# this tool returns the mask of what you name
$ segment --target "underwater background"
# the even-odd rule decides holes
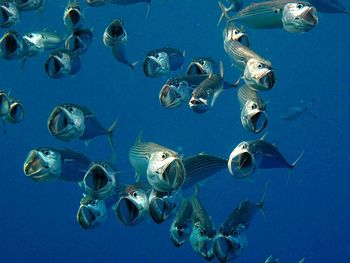
[[[0,87],[20,99],[25,108],[25,117],[20,124],[6,126],[7,134],[0,134],[0,180],[0,262],[204,262],[202,258],[195,253],[188,242],[178,249],[169,240],[170,220],[158,225],[150,220],[134,227],[126,227],[118,222],[111,211],[106,221],[96,229],[84,231],[75,220],[83,190],[75,183],[60,182],[38,183],[26,178],[23,172],[23,161],[31,149],[42,146],[67,148],[84,153],[93,160],[108,160],[112,156],[107,138],[102,136],[92,140],[87,147],[82,141],[62,142],[51,136],[47,129],[47,118],[55,105],[67,102],[88,106],[106,128],[120,115],[114,137],[117,148],[117,169],[121,171],[120,181],[134,183],[134,172],[128,158],[128,151],[142,129],[144,141],[153,141],[173,149],[178,149],[187,156],[203,152],[227,158],[238,142],[262,137],[246,132],[239,121],[240,112],[235,89],[222,93],[213,109],[205,114],[197,114],[185,107],[173,110],[162,108],[158,99],[159,90],[169,76],[153,79],[145,78],[139,63],[133,72],[125,65],[118,63],[102,42],[103,31],[113,18],[123,18],[129,39],[126,49],[131,61],[143,59],[149,50],[160,47],[171,46],[186,51],[185,68],[193,57],[210,56],[224,63],[224,80],[233,81],[240,75],[232,66],[223,48],[222,31],[224,23],[216,27],[220,12],[216,1],[155,1],[151,3],[149,18],[145,18],[147,6],[143,4],[128,6],[109,5],[93,8],[85,6],[86,25],[94,29],[94,40],[87,53],[81,56],[82,68],[78,74],[61,79],[51,79],[46,75],[43,65],[49,53],[29,59],[22,69],[18,60],[0,62]],[[319,23],[314,30],[303,34],[293,34],[280,30],[248,30],[252,49],[272,61],[278,79],[274,88],[261,94],[268,103],[269,124],[267,140],[276,143],[287,160],[294,161],[303,150],[304,155],[292,172],[287,185],[288,170],[279,169],[262,171],[254,176],[254,183],[234,178],[225,170],[206,180],[200,188],[200,198],[217,228],[237,204],[246,198],[255,201],[260,200],[266,182],[270,182],[265,202],[266,218],[257,212],[247,232],[249,245],[236,262],[263,262],[271,254],[284,262],[296,262],[304,256],[306,262],[348,262],[350,255],[350,190],[350,140],[349,135],[350,17],[346,15],[332,15],[319,13]],[[43,13],[23,12],[20,23],[12,28],[21,33],[41,30],[56,31],[62,35],[69,35],[62,22],[65,1],[47,1]],[[311,110],[318,119],[305,115],[292,122],[284,122],[279,116],[291,105],[314,100]]]

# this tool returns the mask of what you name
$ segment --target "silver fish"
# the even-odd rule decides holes
[[[52,52],[48,58],[45,63],[45,70],[49,77],[54,78],[62,78],[65,76],[69,75],[73,75],[77,73],[80,69],[81,65],[80,57],[79,59],[78,55],[71,51],[67,50],[56,50]]]
[[[5,2],[1,2],[0,7],[0,27],[5,28],[10,27],[20,22],[20,14],[15,4],[11,2],[7,1],[3,1]]]
[[[64,24],[68,29],[72,30],[80,28],[85,24],[85,16],[83,10],[80,6],[78,0],[73,0],[72,2],[68,0],[68,4],[66,7],[64,11],[63,20]]]
[[[23,37],[24,55],[30,57],[39,54],[43,53],[45,50],[56,49],[62,44],[63,40],[59,35],[53,32],[43,31],[38,31],[36,32],[32,32],[26,33]]]
[[[116,194],[117,180],[117,176],[118,172],[114,170],[111,164],[103,161],[104,162],[93,162],[90,166],[83,179],[82,187],[86,193],[86,194],[95,199],[104,200]]]
[[[241,109],[241,122],[244,128],[250,131],[255,133],[259,133],[264,130],[267,126],[268,122],[268,117],[266,111],[266,106],[262,99],[257,91],[253,90],[246,85],[239,88],[237,93],[238,99],[240,103]]]
[[[274,145],[264,141],[266,134],[259,140],[245,141],[241,142],[232,152],[229,157],[228,166],[229,172],[236,177],[240,179],[248,178],[258,169],[267,169],[282,168],[293,169],[296,164],[299,160],[303,154],[303,153],[292,163],[287,162],[278,149]]]
[[[57,149],[49,147],[44,147],[32,150],[29,152],[24,163],[24,174],[35,181],[40,182],[45,182],[59,180],[75,182],[81,182],[91,162],[89,158],[82,154],[68,149]]]
[[[78,55],[80,55],[86,52],[92,42],[93,38],[93,34],[92,29],[75,29],[77,30],[73,30],[72,34],[65,40],[65,48],[70,51]]]
[[[209,57],[200,57],[192,59],[186,71],[186,75],[205,75],[216,74],[220,74],[220,69],[219,65],[213,58]]]
[[[146,57],[143,63],[143,71],[145,76],[155,78],[170,73],[170,71],[174,71],[179,69],[183,65],[184,61],[184,54],[178,50],[173,48],[162,48],[156,49],[151,51],[147,53]]]
[[[0,57],[4,59],[9,60],[21,58],[23,57],[23,44],[22,37],[15,31],[6,31],[0,40]]]
[[[310,5],[309,3],[298,2],[296,3],[289,3],[284,6],[282,14],[282,19],[283,27],[286,31],[294,33],[299,32],[308,32],[316,26],[318,22],[318,18],[316,8]]]
[[[8,96],[10,107],[9,112],[4,116],[4,120],[9,123],[15,124],[21,122],[25,114],[24,108],[21,102],[18,100],[12,97]]]
[[[17,7],[20,11],[33,11],[37,10],[42,9],[45,3],[45,0],[14,0],[14,2]]]
[[[315,119],[318,117],[309,110],[309,109],[311,105],[315,102],[315,100],[311,100],[309,103],[302,105],[304,104],[298,105],[294,105],[287,108],[286,112],[285,112],[281,114],[281,118],[286,121],[291,121],[296,119],[305,114],[309,115]]]
[[[161,192],[171,192],[178,189],[183,183],[186,177],[186,172],[181,159],[177,152],[155,143],[151,142],[142,142],[140,135],[134,146],[129,150],[129,159],[137,174],[142,175],[147,175],[147,179],[152,188]]]
[[[182,202],[172,223],[170,227],[170,236],[171,240],[176,247],[179,247],[183,245],[189,237],[191,233],[192,227],[192,206],[190,201],[188,198],[184,198]]]
[[[3,117],[9,113],[10,109],[10,100],[7,93],[3,91],[0,90],[0,117]]]
[[[249,39],[249,38],[246,32],[241,28],[235,26],[233,22],[228,22],[226,26],[223,31],[224,49],[225,47],[225,43],[229,41],[236,41],[240,43],[244,46],[248,47],[250,46]],[[226,49],[225,50],[227,53]]]
[[[87,5],[95,7],[96,6],[101,6],[105,5],[107,0],[85,0],[85,2]]]
[[[112,50],[113,55],[119,62],[128,65],[131,69],[135,69],[134,68],[138,62],[138,61],[132,63],[127,59],[126,55],[125,46],[128,40],[127,33],[125,30],[123,21],[120,19],[114,19],[107,27],[104,32],[103,37],[103,41],[105,45],[106,46],[111,48]]]

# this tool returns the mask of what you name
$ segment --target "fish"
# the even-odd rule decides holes
[[[19,100],[12,97],[13,96],[8,96],[9,101],[10,105],[9,112],[3,117],[4,119],[7,123],[16,124],[20,122],[21,122],[24,117],[25,113],[23,105]]]
[[[296,33],[303,32],[307,32],[314,28],[318,23],[318,18],[316,8],[312,6],[307,2],[306,3],[300,2],[294,3],[289,3],[284,6],[282,14],[282,19],[283,27],[287,32]]]
[[[108,129],[104,128],[100,122],[96,118],[94,113],[84,106],[67,103],[68,104],[61,104],[55,107],[51,113],[48,119],[48,129],[51,134],[55,137],[61,140],[66,141],[71,141],[77,139],[85,141],[87,143],[92,139],[98,136],[107,136],[114,153],[114,148],[115,150],[113,139],[113,133],[117,123],[117,118]]]
[[[271,254],[265,261],[264,263],[279,263],[280,262],[278,258],[274,259]]]
[[[148,215],[148,208],[149,204],[148,197],[151,187],[148,183],[142,182],[137,182],[134,184],[120,186],[120,197],[114,207],[114,211],[115,215],[119,222],[126,226],[133,226],[138,224],[145,220]]]
[[[79,0],[68,0],[68,3],[64,11],[63,18],[64,25],[70,30],[72,30],[82,28],[85,23],[85,16],[83,10],[80,5],[78,1]]]
[[[4,117],[5,116],[9,113],[10,109],[10,98],[9,98],[7,93],[3,91],[0,90],[0,117]]]
[[[14,2],[17,7],[20,11],[33,11],[43,9],[44,3],[45,5],[45,0],[14,0]]]
[[[183,198],[182,202],[170,227],[170,238],[173,244],[177,247],[179,247],[183,245],[189,237],[191,233],[192,227],[192,206],[190,200],[187,198]]]
[[[186,177],[186,172],[180,156],[177,152],[158,144],[151,142],[142,142],[140,133],[134,145],[129,151],[129,159],[137,174],[142,175],[146,175],[148,183],[156,190],[162,192],[171,192],[178,189],[183,183]]]
[[[237,27],[231,20],[231,22],[227,22],[226,27],[224,28],[222,36],[223,36],[224,43],[224,47],[225,49],[225,44],[230,41],[236,41],[243,45],[244,46],[249,47],[250,45],[248,34],[241,28]],[[226,49],[225,50],[227,53]]]
[[[190,241],[191,245],[195,252],[204,258],[209,261],[215,258],[213,247],[214,239],[216,235],[216,231],[213,225],[211,218],[206,211],[200,201],[198,195],[198,186],[195,192],[191,199],[191,203],[193,211],[192,214],[192,222],[193,226],[192,231],[190,237]]]
[[[185,75],[205,75],[216,74],[220,74],[220,69],[219,65],[213,58],[209,57],[198,57],[193,59],[192,59],[186,71]]]
[[[133,70],[138,63],[138,61],[132,63],[128,60],[126,56],[125,45],[127,44],[128,38],[127,33],[125,30],[124,26],[124,22],[120,19],[114,19],[107,27],[104,32],[103,37],[103,39],[104,45],[111,48],[113,56],[121,63],[128,65]]]
[[[55,32],[41,31],[37,31],[33,32],[29,32],[23,35],[22,40],[23,38],[23,50],[24,56],[29,57],[31,57],[35,55],[43,53],[45,50],[49,50],[59,48],[59,46],[63,43],[63,39],[56,33]]]
[[[244,85],[238,89],[237,96],[240,104],[241,110],[241,122],[244,128],[249,131],[255,133],[259,133],[264,130],[267,126],[268,122],[268,117],[266,111],[266,105],[257,91],[253,90],[246,85]]]
[[[77,74],[79,71],[81,67],[81,61],[78,55],[71,51],[63,49],[59,50],[56,50],[52,51],[45,63],[45,70],[48,76],[55,79],[63,78],[64,76]]]
[[[106,4],[106,0],[85,0],[85,3],[90,6],[94,7],[98,6],[102,6]]]
[[[106,0],[106,2],[108,2],[112,4],[123,5],[131,5],[141,3],[147,3],[147,8],[146,17],[150,16],[149,15],[151,0]]]
[[[88,49],[93,40],[93,30],[91,29],[74,29],[72,33],[65,41],[65,49],[66,49],[78,55],[80,55],[87,52]]]
[[[92,162],[82,181],[82,187],[87,195],[95,199],[104,200],[114,195],[115,195],[118,182],[117,177],[118,172],[114,170],[111,163],[104,161],[100,162]]]
[[[175,108],[189,102],[191,95],[192,91],[209,76],[203,74],[201,75],[185,75],[172,78],[168,79],[167,81],[160,91],[159,95],[159,99],[162,106],[168,108]]]
[[[155,78],[170,73],[171,71],[175,71],[182,67],[184,63],[184,54],[185,53],[173,48],[168,47],[162,48],[152,50],[147,53],[146,57],[143,62],[143,71],[146,77]]]
[[[158,224],[162,223],[170,217],[174,215],[179,206],[182,197],[182,193],[181,188],[170,192],[160,192],[156,190],[152,190],[149,196],[149,208],[148,206],[149,213],[154,222]]]
[[[291,106],[287,108],[286,112],[282,113],[281,115],[281,119],[285,121],[292,121],[296,119],[305,114],[309,115],[315,119],[318,117],[309,110],[309,109],[311,105],[316,101],[314,100],[312,100],[306,104],[296,105]]]
[[[7,28],[17,24],[20,22],[20,13],[18,9],[14,3],[8,1],[4,1],[0,3],[0,27],[3,28]]]
[[[272,144],[265,141],[266,133],[263,137],[257,140],[246,141],[240,142],[230,155],[228,163],[228,168],[230,173],[237,178],[242,179],[251,177],[254,172],[258,169],[266,169],[285,168],[291,170],[293,169],[303,154],[303,151],[293,163],[289,163],[283,156],[277,148],[277,147]]]
[[[71,182],[81,182],[83,179],[85,174],[88,169],[91,162],[89,158],[84,155],[84,154],[73,151],[69,149],[58,149],[50,147],[41,147],[32,150],[29,152],[24,162],[24,174],[29,178],[37,182],[49,182],[59,180]]]
[[[0,40],[0,57],[4,59],[9,60],[21,58],[23,57],[23,43],[22,38],[18,32],[14,31],[6,31]]]

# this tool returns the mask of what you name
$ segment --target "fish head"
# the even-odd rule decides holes
[[[19,123],[23,118],[25,113],[24,112],[24,108],[21,102],[10,97],[9,96],[10,107],[9,112],[5,116],[4,118],[7,122],[15,124],[15,123]]]
[[[103,40],[104,44],[108,47],[112,47],[123,44],[127,42],[127,34],[124,28],[124,22],[120,19],[114,19],[107,27],[104,32],[103,36]]]
[[[239,144],[236,147],[231,153],[229,158],[228,165],[229,172],[236,177],[240,179],[243,179],[249,177],[257,168],[256,160],[255,157],[250,148],[251,148],[249,142],[245,141],[244,141]]]
[[[237,41],[243,45],[247,47],[249,47],[249,39],[247,34],[243,29],[238,27],[233,24],[233,22],[228,22],[227,25],[223,31],[223,35],[224,43],[225,43],[229,41]]]
[[[202,57],[194,59],[193,59],[189,65],[186,72],[186,75],[206,75],[215,74],[219,73],[218,66],[218,65],[212,58],[206,57]]]
[[[104,200],[94,199],[92,197],[85,195],[80,202],[80,206],[78,210],[77,215],[76,217],[79,224],[84,230],[88,230],[93,229],[99,226],[104,222],[107,217],[107,209]]]
[[[31,56],[37,53],[43,52],[45,49],[45,47],[43,41],[43,37],[42,35],[38,33],[32,32],[33,33],[28,33],[23,36],[23,42],[25,49],[26,54],[27,56]]]
[[[185,168],[182,161],[179,157],[177,153],[173,151],[165,149],[161,151],[157,151],[151,154],[148,165],[147,170],[147,179],[152,188],[158,191],[166,192],[170,192],[178,189],[184,182],[186,177],[186,173]]]
[[[294,3],[287,3],[284,7],[282,15],[282,20],[284,29],[289,32],[306,32],[312,30],[316,26],[318,22],[318,18],[316,8],[312,6],[307,2],[296,2]]]
[[[85,3],[90,6],[101,6],[106,4],[106,0],[85,0]]]
[[[211,89],[204,89],[198,90],[200,89],[196,89],[192,92],[192,96],[189,102],[189,106],[194,112],[199,113],[205,113],[209,111],[212,108],[214,100],[215,92]]]
[[[268,123],[268,119],[267,114],[264,108],[259,107],[258,103],[254,101],[250,100],[248,100],[242,109],[241,114],[241,122],[244,128],[250,131],[255,133],[259,133],[266,128],[266,127]]]
[[[65,44],[65,48],[75,53],[76,54],[80,55],[86,52],[93,39],[93,33],[91,29],[77,29],[66,39]]]
[[[29,152],[25,160],[24,165],[24,174],[29,177],[35,181],[40,182],[44,182],[56,180],[61,174],[61,170],[62,162],[61,157],[59,153],[53,149],[47,148],[39,148],[33,150]]]
[[[116,183],[117,185],[115,173],[116,173],[112,167],[108,162],[99,162],[91,164],[83,179],[83,187],[86,193],[90,196],[97,199],[102,199],[102,200],[106,199],[115,193]]]
[[[0,54],[2,58],[7,59],[12,59],[19,58],[22,56],[23,48],[23,42],[18,32],[14,31],[7,31],[0,40]]]
[[[167,82],[162,88],[159,94],[159,99],[162,105],[163,106],[167,108],[174,108],[180,106],[184,102],[189,100],[191,91],[191,88],[189,84],[186,80],[182,80],[178,79],[174,78],[176,79],[171,79],[167,81]]]
[[[116,217],[122,224],[126,226],[130,226],[138,224],[143,221],[146,217],[148,213],[148,197],[145,190],[141,188],[134,185],[128,185],[125,190],[123,195],[122,195],[117,203],[114,208]]]
[[[9,27],[13,25],[18,23],[19,21],[20,14],[18,9],[14,3],[5,1],[5,2],[0,5],[0,25],[3,27]]]
[[[48,121],[48,129],[52,135],[66,141],[69,141],[80,137],[83,135],[85,128],[85,120],[84,113],[80,110],[78,106],[71,104],[63,104],[54,108],[54,109],[50,115]]]
[[[155,223],[159,224],[163,222],[175,213],[178,207],[182,196],[182,192],[181,189],[171,192],[160,192],[153,189],[150,194],[149,199],[149,208],[148,206],[150,216],[154,221]]]
[[[69,3],[65,9],[63,17],[64,25],[70,29],[74,29],[79,28],[84,24],[84,16],[83,9],[79,6],[78,1],[74,1],[74,2]]]
[[[1,91],[0,92],[0,117],[2,117],[8,114],[10,110],[10,100],[8,96],[5,92]]]
[[[192,231],[192,227],[191,220],[190,220],[187,222],[181,222],[181,223],[174,220],[171,225],[170,230],[170,237],[173,244],[177,247],[179,247],[184,244],[189,237]]]
[[[213,240],[215,236],[211,235],[199,222],[195,222],[197,223],[194,223],[190,237],[190,241],[193,248],[196,252],[207,260],[209,261],[213,259],[215,257],[214,253],[213,244]]]
[[[270,62],[268,61],[254,58],[250,58],[252,59],[249,59],[246,65],[244,72],[244,79],[245,83],[253,89],[262,91],[269,90],[274,86],[276,78],[275,75],[274,71]]]
[[[72,63],[71,54],[69,51],[65,50],[59,50],[51,53],[45,64],[45,70],[48,75],[53,78],[61,78],[66,75],[69,74],[72,70]]]
[[[153,52],[146,57],[143,63],[143,70],[144,74],[148,77],[157,77],[166,74],[170,72],[170,62],[168,54],[165,52]]]

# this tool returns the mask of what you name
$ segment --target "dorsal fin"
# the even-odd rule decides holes
[[[140,143],[142,142],[143,134],[143,130],[141,130],[138,135],[136,139],[135,144]]]

